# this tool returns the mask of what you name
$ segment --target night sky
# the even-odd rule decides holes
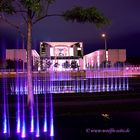
[[[50,17],[36,24],[33,29],[33,40],[34,48],[39,49],[39,41],[82,41],[84,44],[84,50],[85,54],[94,51],[98,49],[104,49],[104,41],[100,34],[106,32],[107,36],[107,48],[126,48],[128,57],[135,56],[140,56],[139,48],[140,46],[140,0],[66,0],[57,0],[50,8],[49,13],[60,13],[66,10],[75,6],[81,6],[86,7],[95,6],[107,16],[111,21],[111,25],[105,27],[101,29],[97,29],[94,24],[85,24],[75,23],[64,21],[64,19],[60,17]],[[0,22],[0,41],[6,40],[7,48],[16,48],[17,40],[17,32],[13,29],[9,28],[9,26],[2,22]],[[12,18],[15,22],[20,20],[16,18]]]

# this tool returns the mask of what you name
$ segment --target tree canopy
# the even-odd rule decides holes
[[[65,11],[61,13],[54,13],[48,14],[48,10],[51,4],[52,4],[56,1],[54,0],[1,0],[0,3],[0,13],[15,14],[20,13],[26,23],[27,21],[27,15],[30,10],[32,22],[32,24],[34,24],[43,19],[47,17],[54,16],[60,16],[64,18],[65,20],[74,22],[85,23],[92,23],[96,25],[96,27],[101,27],[110,23],[109,19],[95,7],[94,6],[87,8],[77,6],[71,9]],[[4,16],[3,18],[5,18]]]
[[[104,25],[109,24],[109,19],[102,14],[99,10],[96,10],[98,9],[94,7],[86,8],[80,7],[77,7],[73,8],[71,10],[67,10],[66,13],[65,11],[63,15],[66,21],[67,19],[68,21],[70,20],[74,22],[86,23],[86,22],[90,23],[94,23],[97,27],[100,27]]]
[[[4,12],[8,14],[11,14],[16,11],[13,10],[15,10],[13,6],[13,0],[1,0],[0,3],[0,12]]]

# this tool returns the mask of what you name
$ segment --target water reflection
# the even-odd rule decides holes
[[[110,115],[106,113],[103,113],[100,115],[106,119],[110,119]]]

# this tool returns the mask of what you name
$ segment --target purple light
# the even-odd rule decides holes
[[[26,137],[25,126],[25,117],[24,104],[24,93],[22,96],[22,106],[23,104],[22,111],[22,132],[21,137],[24,138]]]
[[[20,108],[19,99],[19,95],[17,95],[18,97],[18,103],[17,107],[18,105],[17,110],[17,133],[20,133]]]
[[[126,78],[127,80],[127,90],[129,90],[129,84],[128,77]]]
[[[111,78],[111,91],[113,91],[113,75]]]
[[[33,133],[34,131],[34,118],[33,105],[31,108],[31,122],[30,127],[31,125],[30,129],[30,132]]]
[[[81,85],[81,92],[84,92],[84,80],[82,78]]]
[[[107,91],[109,91],[109,78],[107,78]]]
[[[54,127],[53,124],[54,126],[53,121],[53,110],[52,97],[52,93],[50,93],[50,136],[54,136]]]
[[[125,77],[123,77],[123,90],[125,90]]]
[[[92,91],[92,78],[90,78],[90,91]]]
[[[3,94],[4,92],[3,97],[4,97],[3,101],[4,99],[3,105],[4,103],[3,108],[4,106],[3,110],[4,108],[3,116],[4,120],[3,121],[3,132],[4,134],[8,133],[8,117],[7,119],[8,115],[7,117],[8,113],[8,109],[7,111],[8,108],[6,94],[6,82],[7,82],[4,76],[3,79],[3,84],[4,82],[3,89]],[[3,73],[2,75],[4,75]]]
[[[98,92],[102,91],[101,90],[101,88],[99,87],[101,87],[100,83],[100,79],[98,75]]]
[[[51,124],[50,128],[51,126],[50,131],[50,136],[52,136],[53,138],[54,134],[54,130],[53,121],[53,117],[51,120]]]
[[[23,120],[22,128],[21,137],[24,138],[26,137],[25,126],[25,122]]]
[[[45,112],[44,117],[44,127],[43,131],[46,132],[47,132],[47,112],[46,99],[46,94],[45,94],[44,107],[44,114]]]
[[[18,114],[17,125],[17,133],[20,133],[20,118]]]
[[[37,132],[36,135],[36,137],[40,137],[39,132]]]
[[[105,85],[104,76],[102,79],[102,90],[105,91]]]
[[[48,131],[47,128],[47,120],[45,118],[44,125],[44,130],[42,131],[47,132]]]
[[[7,122],[6,111],[6,107],[5,94],[4,95],[4,116],[3,129],[3,133],[7,133]]]
[[[115,78],[115,89],[117,92],[117,78]]]
[[[36,137],[39,137],[40,136],[39,123],[39,118],[38,105],[38,96],[36,96],[36,118],[37,116],[36,125]]]
[[[6,134],[7,132],[7,120],[5,116],[3,124],[4,126],[3,133]]]
[[[50,136],[54,136],[54,132],[53,123],[53,103],[52,96],[52,92],[50,92]],[[52,80],[53,82],[54,78],[54,76],[53,74],[50,78],[50,82]],[[52,85],[53,85],[53,84],[52,83]]]
[[[16,87],[15,91],[17,95],[17,127],[16,132],[19,133],[20,133],[20,101],[19,97],[20,93],[20,84],[18,83],[22,80],[19,81],[19,77],[17,76],[19,76],[17,72],[16,73],[17,77],[16,75]]]

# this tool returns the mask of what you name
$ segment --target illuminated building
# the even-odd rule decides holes
[[[105,60],[107,61],[109,66],[114,66],[118,63],[124,63],[126,60],[126,50],[124,49],[108,49],[105,53],[105,50],[98,50],[94,52],[88,54],[84,56],[84,69],[91,68],[100,67],[104,64]]]
[[[24,67],[27,62],[27,53],[26,49],[6,49],[6,60],[17,61],[24,63],[23,64],[22,69]],[[39,65],[40,61],[40,57],[36,50],[32,50],[32,59],[33,69],[38,70]]]
[[[57,71],[65,70],[69,70],[74,69],[78,70],[79,69],[83,69],[83,43],[81,42],[41,42],[40,45],[40,49],[41,65],[41,69],[44,70],[59,70]]]

